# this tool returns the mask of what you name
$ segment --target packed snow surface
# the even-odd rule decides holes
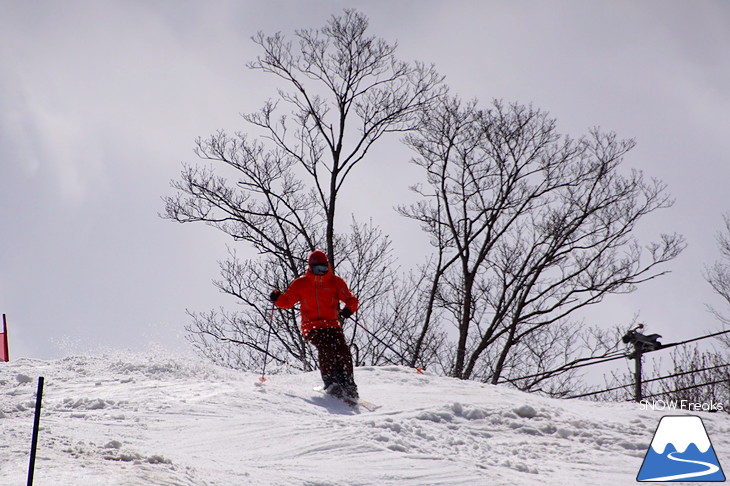
[[[418,486],[443,485],[610,485],[633,484],[661,417],[669,412],[642,410],[638,405],[548,399],[513,389],[417,373],[404,367],[363,367],[355,370],[362,397],[382,406],[374,412],[358,411],[311,388],[320,383],[318,373],[272,375],[260,386],[257,375],[220,368],[189,357],[170,356],[163,353],[120,353],[95,356],[76,356],[54,361],[20,360],[0,364],[0,486],[25,484],[33,421],[37,376],[46,377],[34,484],[87,486],[138,485],[271,485],[332,486],[383,485]],[[730,466],[730,415],[723,413],[700,413],[721,464]]]

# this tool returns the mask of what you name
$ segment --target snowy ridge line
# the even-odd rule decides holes
[[[317,373],[271,375],[264,386],[254,386],[256,373],[243,373],[173,356],[131,353],[108,356],[76,356],[54,361],[15,361],[0,367],[0,486],[22,484],[26,470],[34,388],[31,377],[45,374],[46,386],[36,473],[37,484],[112,485],[218,485],[222,484],[327,486],[378,485],[418,486],[491,484],[523,486],[579,484],[611,485],[633,483],[662,413],[641,410],[635,405],[547,399],[508,388],[421,374],[397,366],[356,368],[356,377],[362,395],[383,407],[373,412],[354,414],[351,408],[311,390],[321,382]],[[730,453],[730,415],[708,414],[702,416],[718,455]]]

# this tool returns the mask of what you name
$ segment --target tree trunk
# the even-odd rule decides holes
[[[514,341],[514,337],[516,333],[517,326],[517,322],[513,321],[510,327],[510,330],[505,345],[495,366],[491,381],[492,384],[497,384],[499,380],[504,369],[505,364],[508,356],[511,350],[515,343]]]
[[[464,300],[461,306],[462,310],[462,314],[459,326],[459,336],[455,363],[454,367],[453,376],[462,379],[470,378],[464,374],[464,368],[466,357],[466,353],[467,341],[472,318],[471,313],[471,308],[473,299],[472,292],[474,280],[473,274],[465,272],[464,285]]]

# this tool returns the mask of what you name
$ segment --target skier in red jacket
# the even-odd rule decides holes
[[[304,337],[316,347],[318,352],[320,370],[326,391],[338,397],[353,401],[358,399],[358,392],[354,379],[352,357],[339,320],[348,318],[358,309],[358,299],[353,296],[343,279],[337,276],[331,271],[326,254],[320,251],[313,251],[309,257],[307,270],[305,275],[294,280],[284,293],[274,289],[270,297],[277,307],[287,309],[300,302],[301,326]],[[340,301],[346,305],[340,310]]]

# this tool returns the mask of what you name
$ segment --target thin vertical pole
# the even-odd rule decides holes
[[[635,397],[635,402],[639,402],[643,399],[642,386],[642,353],[640,348],[641,344],[637,343],[635,346]]]
[[[261,378],[260,376],[259,380],[263,384],[266,380],[266,369],[267,361],[269,353],[269,347],[275,313],[275,304],[273,301],[269,321],[269,326],[265,352],[264,355],[264,359],[262,373]]]
[[[2,343],[0,344],[3,348],[3,352],[2,355],[5,362],[9,361],[8,341],[7,328],[7,323],[6,314],[2,314],[3,322]]]
[[[33,481],[36,453],[40,420],[41,408],[43,391],[44,381],[44,377],[39,377],[36,398],[35,417],[32,438],[28,476],[27,486],[32,486]]]

